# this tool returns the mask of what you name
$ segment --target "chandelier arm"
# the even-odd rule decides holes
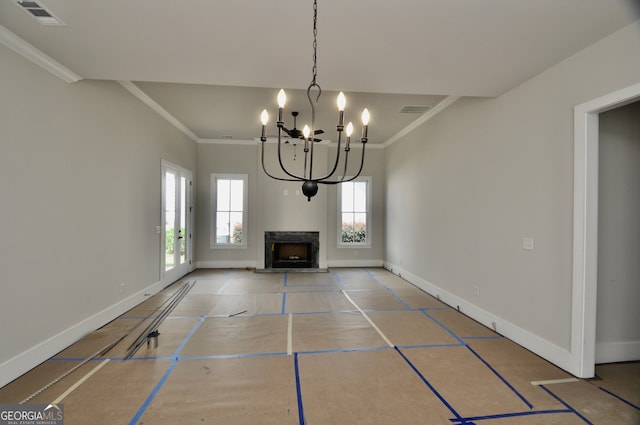
[[[308,156],[308,148],[305,148],[304,151],[304,160],[303,175],[306,179],[307,172]]]
[[[309,180],[312,180],[313,174],[313,165],[314,149],[314,145],[315,143],[313,139],[313,135],[311,136],[310,145],[310,153],[309,172]]]
[[[338,133],[338,137],[337,150],[336,159],[333,168],[330,173],[323,177],[319,179],[316,179],[319,181],[326,180],[332,177],[337,169],[339,162],[340,157],[341,137],[342,133],[340,130]],[[347,151],[345,159],[345,173],[346,171],[346,163],[348,156],[348,151]]]
[[[340,181],[344,181],[346,174],[347,176],[347,171],[348,161],[349,151],[347,151],[345,152],[345,156],[344,169]]]
[[[334,185],[355,180],[357,178],[358,178],[361,173],[363,168],[364,162],[365,153],[364,152],[365,148],[365,144],[364,143],[362,148],[363,150],[359,169],[357,173],[353,176],[348,179],[344,179],[345,175],[341,180],[331,181],[322,181],[320,180],[316,182],[320,184],[330,185]]]
[[[265,142],[261,142],[262,146],[261,147],[261,160],[262,168],[266,175],[271,178],[275,180],[284,181],[289,181],[294,182],[301,181],[301,179],[297,178],[283,178],[274,176],[267,171],[264,161],[264,143],[267,143]]]
[[[279,164],[282,170],[289,176],[295,180],[290,180],[293,181],[304,181],[305,179],[296,175],[295,175],[288,171],[288,170],[284,165],[282,161],[281,150],[281,127],[279,127],[278,130],[278,158]]]

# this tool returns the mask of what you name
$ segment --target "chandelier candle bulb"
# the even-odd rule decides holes
[[[366,143],[368,139],[368,124],[370,119],[370,115],[368,110],[369,109],[365,108],[362,113],[362,121],[363,125],[362,134],[362,143]]]
[[[348,152],[350,149],[350,143],[351,135],[353,131],[353,126],[352,122],[350,122],[347,124],[346,131],[345,151],[346,152]]]
[[[277,99],[278,104],[279,108],[278,117],[278,121],[279,125],[283,125],[282,116],[283,110],[286,103],[286,94],[284,90],[285,89],[281,89],[278,94]]]
[[[308,125],[305,125],[303,129],[303,134],[305,142],[304,149],[305,152],[308,152],[309,150],[308,144],[309,142],[311,131]]]
[[[337,98],[337,104],[339,111],[343,112],[345,108],[346,104],[346,98],[343,92],[340,92]]]
[[[261,137],[261,141],[264,142],[266,141],[266,125],[268,122],[269,117],[268,113],[265,108],[265,110],[263,110],[261,116],[262,130]]]
[[[345,96],[343,92],[340,92],[337,98],[337,104],[339,112],[339,121],[337,127],[337,131],[341,132],[344,128],[344,111],[346,104],[346,100]]]

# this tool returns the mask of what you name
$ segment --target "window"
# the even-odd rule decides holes
[[[361,177],[351,182],[342,183],[338,185],[338,204],[339,208],[338,227],[338,246],[346,247],[347,246],[371,246],[370,224],[371,220],[370,213],[370,203],[371,177]]]
[[[247,174],[212,174],[211,182],[212,200],[211,235],[210,248],[247,248],[247,210],[246,206],[247,200]]]

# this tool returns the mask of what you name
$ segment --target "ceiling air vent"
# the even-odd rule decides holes
[[[40,24],[48,26],[62,26],[66,25],[63,21],[58,18],[48,9],[40,3],[35,1],[29,1],[13,0],[23,10],[39,22]]]
[[[432,108],[432,106],[430,105],[422,105],[418,106],[414,105],[412,106],[408,105],[401,108],[399,113],[404,114],[422,114]]]

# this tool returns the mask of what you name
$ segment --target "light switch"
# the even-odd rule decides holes
[[[529,250],[533,251],[534,249],[534,240],[531,238],[523,238],[523,243],[522,248],[525,250]]]

